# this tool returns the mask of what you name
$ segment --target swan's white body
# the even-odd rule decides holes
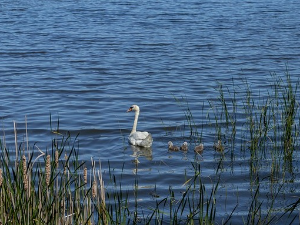
[[[143,147],[151,147],[153,142],[153,141],[152,137],[150,133],[145,131],[145,132],[136,131],[138,119],[139,113],[140,111],[138,106],[136,105],[132,105],[126,112],[135,111],[135,117],[133,127],[131,132],[128,138],[128,141],[131,145]]]

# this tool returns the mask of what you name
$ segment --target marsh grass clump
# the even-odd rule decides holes
[[[235,144],[235,139],[237,131],[241,133],[241,150],[249,154],[252,161],[262,160],[270,156],[277,160],[281,157],[287,165],[290,161],[291,162],[295,148],[298,144],[299,135],[299,131],[297,120],[300,120],[298,113],[299,105],[297,93],[299,82],[292,82],[288,70],[285,75],[285,79],[279,77],[275,74],[272,75],[274,81],[271,85],[273,92],[268,91],[263,94],[256,91],[255,94],[246,80],[243,87],[237,87],[233,85],[232,90],[228,88],[224,88],[222,84],[219,84],[219,103],[209,101],[210,110],[214,113],[214,120],[210,120],[210,124],[215,127],[215,133],[214,135],[216,140],[223,140],[227,143],[231,143],[232,150],[236,151]],[[240,101],[236,98],[236,88],[245,90],[245,93],[240,93],[244,98],[239,97]],[[239,128],[236,124],[240,124]]]
[[[289,72],[287,70],[286,75],[287,79],[286,80],[286,86],[284,86],[284,90],[282,95],[283,99],[282,120],[283,133],[282,138],[285,159],[290,160],[292,159],[293,152],[295,147],[296,139],[298,136],[297,128],[295,122],[296,115],[299,107],[299,102],[296,101],[296,96],[298,87],[298,83],[294,88],[292,85]]]
[[[82,174],[84,163],[79,163],[77,157],[79,151],[75,148],[76,138],[71,145],[72,141],[69,133],[66,138],[62,135],[54,139],[52,144],[53,148],[51,151],[43,151],[35,145],[33,149],[24,149],[22,144],[15,143],[19,147],[14,151],[17,151],[16,155],[22,155],[21,159],[11,157],[10,150],[5,146],[1,146],[0,173],[0,224],[30,224],[33,220],[37,224],[95,224],[98,220],[103,222],[103,224],[108,224],[105,213],[106,212],[105,199],[105,190],[102,183],[98,186],[91,189]],[[68,156],[64,159],[60,159],[64,152]],[[96,177],[102,180],[100,172]],[[33,150],[38,148],[38,154]],[[62,165],[60,168],[59,164],[59,160]],[[50,161],[53,156],[54,161]],[[16,129],[14,134],[17,135]],[[24,155],[28,154],[28,158]]]
[[[209,140],[201,139],[204,143],[221,140],[225,150],[223,155],[219,159],[219,165],[217,171],[222,167],[224,159],[228,160],[228,154],[233,164],[238,155],[248,161],[249,165],[249,185],[255,190],[251,196],[252,202],[246,224],[260,223],[264,224],[276,220],[274,205],[275,199],[280,193],[273,195],[272,204],[266,206],[259,200],[261,196],[260,191],[262,188],[260,175],[268,170],[270,175],[263,179],[268,179],[268,186],[272,192],[279,184],[286,188],[295,179],[293,173],[295,162],[299,155],[298,149],[299,143],[299,95],[298,91],[299,81],[293,82],[287,69],[284,76],[280,77],[273,73],[271,84],[267,85],[271,88],[260,91],[250,89],[251,85],[244,79],[244,83],[237,86],[233,82],[231,88],[219,83],[216,89],[219,93],[219,97],[208,101],[208,112],[204,118],[193,113],[193,108],[189,106],[184,111],[185,118],[188,122],[189,136],[192,140],[197,140],[198,135],[195,131],[201,127],[206,127],[206,133],[210,134]],[[197,117],[201,117],[201,121],[197,122]],[[188,100],[182,99],[183,102]],[[293,205],[299,205],[299,203]]]

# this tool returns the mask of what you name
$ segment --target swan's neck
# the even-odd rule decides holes
[[[139,115],[139,110],[135,111],[135,117],[133,127],[131,133],[132,134],[136,132],[138,119]]]

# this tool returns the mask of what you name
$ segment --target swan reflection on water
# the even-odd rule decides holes
[[[131,150],[132,148],[133,154],[132,153],[131,157],[137,158],[141,156],[142,156],[149,160],[152,160],[152,148],[150,147],[151,148],[147,148],[131,145],[130,144]]]
[[[141,162],[137,159],[140,157],[144,157],[148,160],[151,161],[153,157],[152,156],[152,148],[147,148],[136,146],[131,145],[131,148],[133,152],[132,156],[131,154],[130,156],[134,158],[132,161],[135,165],[135,168],[133,169],[133,173],[136,174],[138,170],[141,171],[147,171],[151,170],[151,168],[143,169],[138,169],[138,164]]]

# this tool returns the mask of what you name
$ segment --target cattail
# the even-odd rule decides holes
[[[65,208],[65,204],[64,200],[61,200],[60,205],[61,213],[64,214]]]
[[[3,180],[2,173],[2,169],[0,167],[0,188],[2,185]]]
[[[55,152],[55,163],[57,169],[59,166],[59,153],[57,149]]]
[[[50,155],[47,155],[46,162],[46,169],[45,167],[46,171],[46,182],[47,186],[49,186],[51,174],[51,160]]]
[[[24,155],[22,156],[23,170],[23,178],[26,174],[27,170],[26,160],[26,156]]]
[[[87,168],[85,166],[84,171],[84,176],[83,174],[84,178],[84,183],[87,184]]]
[[[65,163],[64,170],[63,174],[64,173],[65,176],[67,173],[67,167]],[[68,158],[67,154],[65,154],[64,159],[67,160]]]
[[[24,190],[26,191],[28,188],[28,182],[27,173],[27,169],[26,156],[24,155],[22,156],[23,172],[23,178]]]
[[[97,185],[96,181],[93,181],[92,188],[92,196],[94,199],[97,195]]]
[[[22,156],[23,168],[23,174],[26,173],[27,167],[27,162],[26,164],[27,159],[26,161],[26,156],[24,155]]]

